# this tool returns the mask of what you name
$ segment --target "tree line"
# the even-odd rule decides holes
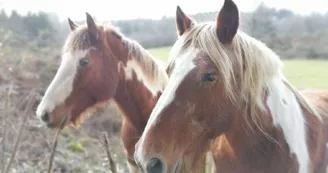
[[[314,14],[304,16],[296,14],[289,10],[285,9],[280,9],[270,8],[262,4],[254,11],[240,14],[241,21],[240,26],[241,30],[265,43],[279,54],[283,58],[328,58],[328,14]],[[26,48],[26,45],[33,45],[28,48],[34,48],[36,52],[39,47],[48,47],[52,48],[55,46],[60,47],[69,32],[67,21],[60,21],[56,14],[43,12],[33,13],[29,13],[23,16],[14,11],[7,15],[3,9],[0,13],[0,42],[4,45],[17,48]],[[137,40],[143,46],[147,48],[169,46],[173,44],[177,38],[176,33],[175,18],[163,16],[160,20],[146,19],[120,20],[109,21],[114,25],[125,35],[130,38]],[[190,16],[198,21],[213,21],[217,15],[217,11],[214,12],[200,13]],[[81,24],[86,21],[75,21]]]

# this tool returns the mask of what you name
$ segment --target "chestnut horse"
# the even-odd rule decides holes
[[[138,171],[133,158],[135,144],[141,135],[152,110],[167,82],[168,78],[164,63],[162,64],[151,55],[136,42],[127,38],[122,34],[111,26],[104,26],[96,24],[93,18],[86,12],[86,26],[79,26],[68,19],[69,25],[71,31],[67,39],[63,48],[63,54],[60,66],[54,78],[47,89],[45,94],[35,113],[50,127],[58,127],[63,118],[67,115],[69,119],[66,124],[77,127],[90,115],[99,107],[110,101],[117,104],[123,115],[123,120],[121,134],[128,159],[129,170],[134,173]]]
[[[327,97],[319,93],[315,96],[307,91],[307,97],[294,88],[282,74],[282,61],[275,53],[261,42],[238,30],[239,26],[239,11],[233,0],[225,0],[224,4],[217,16],[215,22],[198,23],[186,16],[178,6],[176,19],[179,38],[171,49],[167,70],[169,77],[167,85],[152,112],[149,120],[141,137],[136,146],[135,159],[140,169],[148,173],[176,173],[180,172],[197,173],[203,172],[197,167],[201,164],[199,160],[206,151],[212,150],[217,173],[310,173],[324,172],[326,168],[324,163],[327,138],[325,123],[327,117],[323,111]]]

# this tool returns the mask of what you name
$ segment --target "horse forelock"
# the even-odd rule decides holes
[[[89,36],[87,26],[83,25],[75,29],[72,33],[71,31],[67,38],[63,47],[63,52],[73,52],[79,50],[84,50],[88,49],[91,45],[89,40]]]

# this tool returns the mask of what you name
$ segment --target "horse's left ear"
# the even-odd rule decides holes
[[[237,32],[239,25],[239,12],[238,8],[235,3],[231,0],[225,0],[224,3],[224,4],[221,10],[218,14],[216,18],[216,31],[219,41],[224,44],[231,43],[233,39]]]
[[[177,32],[178,36],[184,35],[183,34],[186,30],[190,29],[193,23],[195,23],[195,21],[194,21],[185,14],[180,7],[181,6],[177,6],[176,13],[176,22]]]
[[[98,40],[99,36],[98,29],[96,25],[94,20],[90,14],[86,12],[86,18],[88,30],[90,34],[90,35],[93,39]]]
[[[67,18],[69,25],[70,30],[73,31],[79,26],[73,22],[70,18]]]

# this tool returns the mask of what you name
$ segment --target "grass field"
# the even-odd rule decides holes
[[[296,60],[283,60],[284,64],[284,73],[287,79],[289,79],[292,84],[298,88],[315,88],[328,89],[328,60],[311,60],[300,59]],[[159,48],[149,49],[153,56],[162,60],[166,61],[170,47],[162,47],[164,48]]]

